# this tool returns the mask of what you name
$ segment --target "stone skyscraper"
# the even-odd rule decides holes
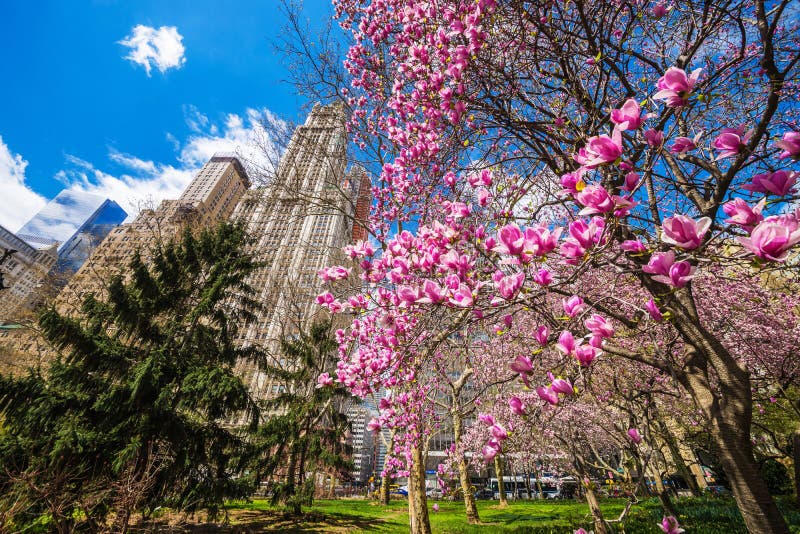
[[[345,262],[341,248],[351,242],[358,194],[367,174],[360,170],[346,174],[346,139],[344,110],[339,104],[315,106],[304,124],[296,129],[272,181],[268,186],[251,190],[239,204],[234,217],[244,221],[257,240],[253,250],[262,267],[251,277],[250,284],[256,292],[254,296],[264,304],[256,319],[241,334],[242,344],[263,346],[278,365],[292,365],[280,360],[279,342],[310,323],[320,311],[313,298],[322,291],[322,283],[316,273],[324,267]],[[267,398],[280,392],[283,385],[268,378],[249,365],[243,364],[241,370],[255,396]]]
[[[17,312],[29,306],[35,298],[38,286],[56,262],[57,258],[56,244],[42,244],[38,246],[29,243],[0,225],[0,256],[6,251],[14,251],[0,267],[3,277],[4,288],[0,294],[0,324],[15,321]]]
[[[149,250],[161,240],[168,240],[180,233],[184,227],[201,228],[210,227],[229,218],[238,202],[250,185],[249,179],[240,161],[231,154],[217,153],[204,165],[177,200],[163,200],[156,209],[145,209],[130,223],[121,225],[111,231],[71,280],[58,299],[59,308],[67,304],[78,305],[87,293],[100,291],[114,274],[125,268],[130,260],[137,251],[146,256]]]
[[[138,251],[145,259],[157,242],[175,237],[185,228],[201,229],[229,219],[235,207],[250,185],[250,181],[239,159],[228,153],[217,153],[201,169],[187,187],[178,200],[163,200],[156,209],[144,209],[131,223],[119,225],[111,231],[70,280],[55,300],[56,308],[62,313],[70,314],[79,308],[85,296],[92,292],[101,297],[112,276],[124,271],[134,254]],[[24,329],[0,330],[0,368],[11,360],[19,361],[44,355],[49,349],[32,330]]]

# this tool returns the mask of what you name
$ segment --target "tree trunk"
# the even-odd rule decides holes
[[[384,506],[388,506],[390,499],[390,484],[391,480],[388,475],[384,475],[381,479],[380,496],[380,503]]]
[[[412,449],[412,464],[410,468],[408,488],[410,534],[431,534],[431,530],[427,506],[426,490],[425,485],[425,465],[423,452],[421,447],[417,446]]]
[[[718,451],[720,462],[729,482],[741,514],[749,531],[754,534],[785,534],[789,532],[787,525],[770,494],[767,486],[760,474],[754,458],[749,433],[742,432],[740,428],[734,428],[726,425],[713,432]]]
[[[800,507],[800,426],[792,433],[793,453],[794,469],[795,497],[797,506]]]
[[[527,497],[528,500],[532,500],[532,494],[530,482],[530,472],[526,471],[525,478],[525,485]]]
[[[329,498],[334,500],[335,496],[335,488],[337,479],[334,473],[331,474],[331,479],[329,489]]]
[[[463,495],[467,520],[468,524],[478,524],[480,520],[474,495],[471,487],[468,468],[468,464],[463,452],[459,452],[459,457],[457,463],[459,475],[459,479]],[[452,410],[452,415],[454,431],[454,440],[457,448],[460,442],[462,434],[462,425],[463,423],[460,410]]]
[[[687,466],[681,453],[680,448],[674,435],[669,430],[664,422],[660,420],[660,428],[661,434],[670,452],[674,464],[678,472],[686,482],[691,492],[694,497],[702,497],[702,492],[696,478]]]
[[[585,496],[593,518],[595,534],[609,534],[608,526],[603,517],[599,502],[595,493],[592,487],[592,481],[585,485]]]
[[[494,457],[494,461],[496,476],[498,480],[499,500],[499,506],[504,507],[508,506],[508,504],[504,484],[503,477],[504,475],[503,462],[499,455]]]
[[[752,411],[752,401],[749,376],[744,369],[727,369],[731,374],[718,376],[719,396],[712,390],[704,371],[709,361],[698,363],[696,357],[691,357],[688,363],[684,381],[698,406],[708,415],[713,439],[722,468],[729,482],[740,512],[749,531],[754,534],[789,534],[788,525],[774,502],[760,473],[754,457],[750,435]]]
[[[733,494],[749,532],[769,534],[789,534],[788,526],[771,496],[754,459],[751,440],[752,406],[752,386],[749,373],[745,367],[739,364],[726,348],[712,333],[705,329],[700,320],[688,285],[674,294],[669,307],[675,314],[672,322],[686,342],[686,359],[684,367],[677,376],[679,381],[691,395],[697,407],[701,409],[710,422],[711,434],[723,469],[730,483]],[[712,371],[715,379],[712,387]]]

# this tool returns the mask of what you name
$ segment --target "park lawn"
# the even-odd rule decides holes
[[[218,531],[239,532],[355,532],[400,533],[408,532],[408,519],[405,500],[394,501],[386,508],[373,501],[342,499],[316,501],[299,519],[287,516],[263,500],[229,503],[230,526]],[[518,501],[500,509],[495,501],[478,501],[482,525],[466,525],[463,504],[439,501],[439,511],[434,513],[429,502],[432,529],[436,533],[478,533],[515,532],[535,534],[571,533],[580,526],[590,530],[591,522],[586,504],[573,501]],[[709,534],[747,532],[731,499],[680,499],[675,503],[681,514],[681,524],[688,532]],[[650,499],[637,504],[625,524],[627,534],[661,532],[657,525],[663,515],[657,499]],[[788,500],[780,501],[781,507],[794,532],[800,533],[800,513]],[[615,518],[623,508],[625,501],[621,499],[608,499],[601,502],[605,518]]]

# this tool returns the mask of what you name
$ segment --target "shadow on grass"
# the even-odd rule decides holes
[[[388,523],[381,519],[341,513],[321,513],[313,511],[297,516],[273,510],[237,510],[230,514],[228,524],[223,524],[206,522],[182,521],[174,523],[161,519],[140,523],[130,530],[136,533],[160,533],[193,534],[218,533],[232,534],[266,532],[307,533],[364,531],[369,532],[378,532],[390,529]]]

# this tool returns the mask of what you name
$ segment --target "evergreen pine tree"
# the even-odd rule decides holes
[[[259,412],[244,383],[233,371],[238,360],[262,360],[259,350],[235,345],[237,330],[250,319],[257,304],[250,299],[245,277],[257,266],[244,249],[249,241],[242,225],[224,223],[197,236],[186,230],[180,239],[156,246],[147,262],[137,253],[125,273],[110,280],[105,299],[89,294],[76,316],[62,315],[52,307],[42,312],[39,322],[45,337],[61,354],[46,371],[34,370],[22,378],[0,377],[0,408],[2,415],[0,440],[0,508],[24,501],[29,506],[17,506],[10,521],[19,526],[47,512],[58,530],[68,530],[79,516],[94,530],[126,531],[133,510],[149,511],[162,504],[189,511],[204,507],[214,512],[227,499],[251,494],[251,479],[242,476],[249,451],[246,430],[256,428]],[[227,423],[244,413],[249,424],[235,428]]]
[[[349,459],[351,448],[343,439],[350,426],[342,409],[349,396],[347,390],[339,383],[323,387],[318,386],[316,377],[325,372],[334,373],[337,344],[331,335],[331,322],[325,321],[312,324],[308,331],[282,341],[281,354],[284,365],[267,364],[263,368],[264,373],[282,385],[280,392],[266,403],[265,410],[268,414],[258,431],[259,447],[262,451],[257,467],[258,477],[271,479],[272,503],[282,503],[291,513],[299,514],[303,505],[310,506],[313,500],[316,475],[328,473],[333,477],[348,471],[352,465]]]

